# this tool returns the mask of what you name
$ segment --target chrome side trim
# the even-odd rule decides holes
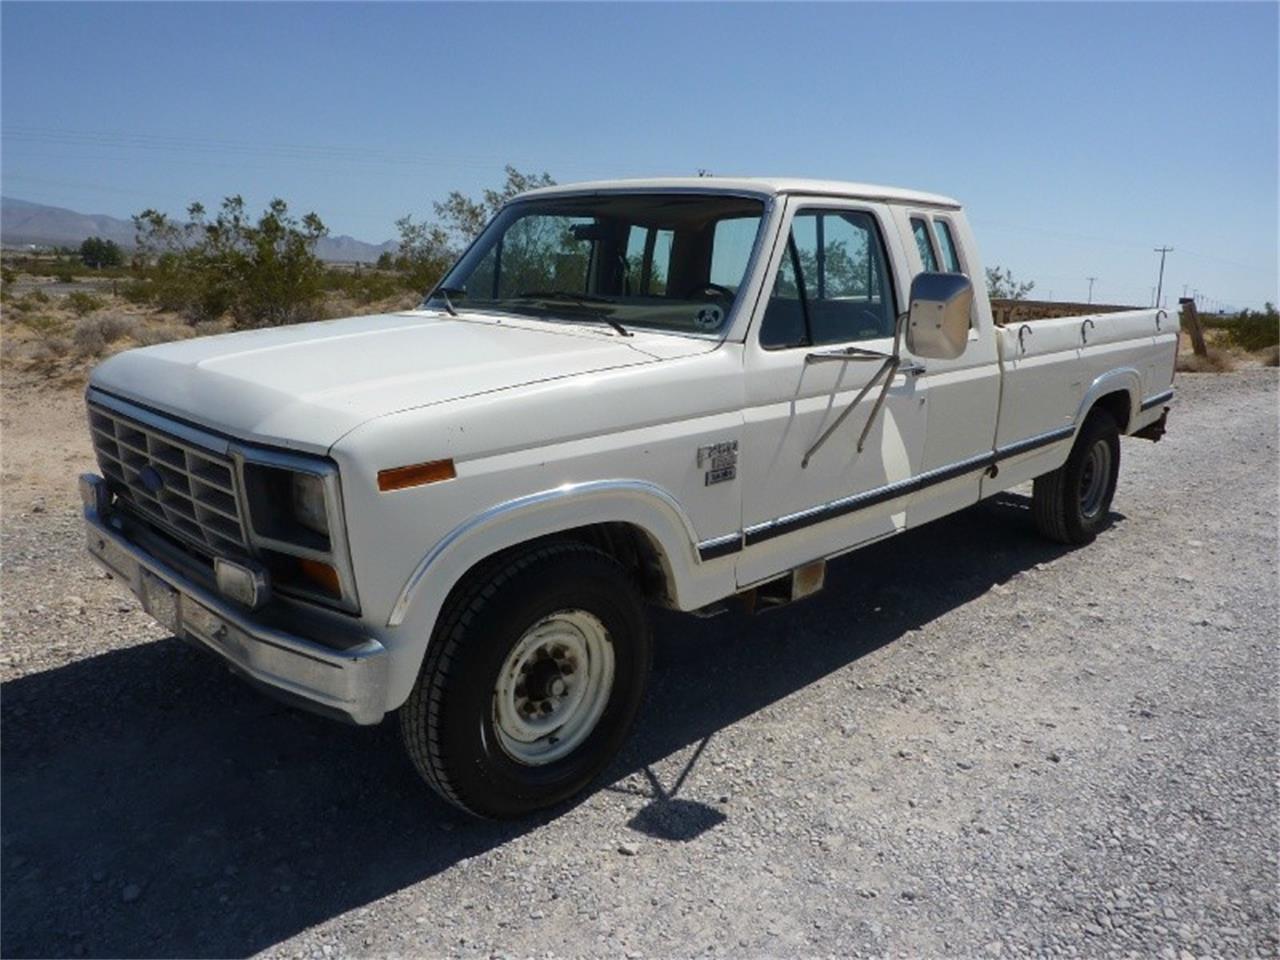
[[[715,559],[738,552],[742,549],[743,534],[739,531],[734,533],[702,542],[697,545],[699,560],[704,561]]]
[[[1144,412],[1154,407],[1173,399],[1174,393],[1173,389],[1169,389],[1142,401],[1139,411]]]
[[[998,448],[995,452],[993,462],[1005,459],[1040,448],[1070,437],[1075,433],[1075,425],[1067,426]]]
[[[692,523],[673,496],[662,488],[650,482],[638,480],[596,480],[577,483],[573,483],[506,501],[489,508],[458,525],[436,543],[418,564],[400,592],[387,623],[388,627],[396,627],[403,623],[414,596],[431,566],[450,547],[472,532],[503,516],[573,497],[581,497],[603,492],[633,494],[657,500],[669,509],[680,521],[685,529],[690,547],[694,547],[698,542]]]
[[[1066,426],[961,461],[854,495],[747,527],[743,534],[743,544],[748,547],[761,542],[877,505],[980,470],[988,469],[1000,461],[1047,446],[1068,438],[1074,434],[1075,426]]]

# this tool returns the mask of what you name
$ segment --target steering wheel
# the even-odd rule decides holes
[[[689,290],[684,299],[693,299],[697,295],[704,295],[711,292],[717,299],[721,298],[731,300],[735,297],[735,292],[727,287],[711,282],[699,283]]]

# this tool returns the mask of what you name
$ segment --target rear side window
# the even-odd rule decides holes
[[[935,219],[933,222],[941,255],[943,266],[947,273],[963,273],[952,233],[949,223],[941,219]]]
[[[934,251],[928,225],[925,220],[918,218],[911,218],[911,226],[921,260],[926,272],[938,272],[938,261]]]
[[[896,312],[890,272],[875,219],[867,213],[850,210],[805,210],[796,214],[761,328],[761,345],[768,349],[848,342],[892,336]]]

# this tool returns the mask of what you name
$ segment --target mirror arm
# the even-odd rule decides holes
[[[883,361],[880,368],[834,421],[821,435],[804,455],[801,466],[806,469],[812,457],[825,443],[883,376],[881,389],[858,439],[856,451],[861,454],[868,435],[884,403],[895,374],[903,362],[900,355],[900,346],[902,331],[908,315],[904,313],[896,317],[893,351],[889,354],[852,347],[838,354],[817,355],[813,354],[806,357],[806,362],[828,359],[833,360],[857,360],[879,358]]]

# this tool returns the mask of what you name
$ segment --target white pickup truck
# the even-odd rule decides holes
[[[561,801],[589,784],[615,753],[640,705],[651,656],[645,604],[706,613],[736,596],[758,609],[800,598],[822,587],[826,560],[1034,479],[1034,521],[1042,533],[1066,543],[1087,543],[1107,521],[1120,463],[1120,435],[1160,438],[1171,399],[1178,324],[1161,310],[1137,310],[995,328],[986,294],[968,279],[985,275],[961,205],[940,195],[842,182],[704,178],[590,183],[533,190],[504,207],[418,309],[171,343],[119,354],[96,368],[86,395],[100,474],[81,478],[89,551],[168,629],[212,651],[270,693],[362,725],[396,711],[408,754],[424,779],[453,804],[483,816],[514,816]]]

